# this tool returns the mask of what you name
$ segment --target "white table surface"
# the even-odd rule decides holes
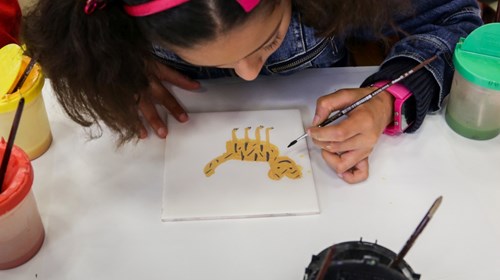
[[[473,141],[459,136],[448,127],[442,113],[431,115],[417,133],[396,137],[382,136],[370,159],[370,178],[364,182],[354,185],[345,184],[324,163],[318,150],[307,139],[322,214],[309,216],[167,223],[160,221],[163,174],[164,141],[155,137],[116,150],[113,136],[106,132],[102,138],[89,142],[83,130],[62,114],[47,82],[43,90],[54,139],[52,146],[44,155],[33,162],[35,173],[34,191],[46,231],[46,239],[39,253],[27,263],[17,268],[0,272],[1,280],[28,279],[165,279],[188,280],[197,279],[282,280],[301,279],[312,255],[335,243],[356,240],[374,241],[396,252],[400,250],[434,200],[441,194],[444,198],[442,205],[405,259],[423,279],[483,279],[500,279],[500,137],[486,141]],[[304,127],[311,123],[317,97],[343,87],[355,87],[377,68],[361,68],[341,68],[308,70],[290,77],[263,77],[254,82],[246,82],[236,79],[203,81],[203,91],[189,93],[175,88],[176,94],[190,112],[299,108],[302,114]]]

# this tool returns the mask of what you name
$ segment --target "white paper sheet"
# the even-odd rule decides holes
[[[169,118],[169,135],[166,141],[162,221],[198,220],[316,214],[320,212],[306,141],[300,141],[290,149],[286,147],[291,141],[304,133],[300,112],[296,110],[273,110],[269,111],[220,112],[210,113],[191,113],[189,123],[181,124]],[[280,151],[280,156],[288,157],[301,167],[302,177],[297,179],[283,178],[276,180],[268,178],[270,165],[267,161],[228,160],[217,167],[214,174],[208,177],[205,175],[204,168],[212,160],[226,152],[226,142],[232,141],[232,128],[238,128],[236,135],[238,139],[244,139],[245,127],[252,127],[248,132],[249,140],[256,140],[255,129],[259,126],[265,127],[260,131],[261,143],[266,141],[266,127],[274,127],[269,132],[269,142],[277,146]]]

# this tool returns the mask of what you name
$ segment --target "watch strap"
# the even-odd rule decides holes
[[[402,84],[396,83],[385,90],[394,96],[393,113],[393,122],[386,127],[383,133],[391,136],[398,135],[404,132],[406,128],[402,128],[402,118],[404,117],[402,113],[402,106],[405,101],[412,95],[410,91]],[[388,81],[380,81],[373,84],[373,86],[379,88],[385,85]]]

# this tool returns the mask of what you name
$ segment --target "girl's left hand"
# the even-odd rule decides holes
[[[150,125],[159,137],[164,138],[167,136],[168,130],[167,126],[160,116],[155,106],[157,103],[163,106],[180,122],[184,122],[188,120],[188,115],[184,109],[174,96],[162,83],[167,82],[180,88],[187,90],[196,90],[200,88],[200,83],[182,74],[176,70],[155,60],[148,61],[149,81],[149,87],[140,93],[139,110],[144,117],[146,123]],[[147,137],[147,130],[144,124],[140,128],[140,133],[139,137],[142,139]]]
[[[367,179],[369,166],[368,162],[368,158],[383,131],[392,121],[394,97],[386,91],[382,92],[367,102],[359,106],[348,114],[345,119],[337,123],[320,128],[315,127],[330,116],[332,112],[345,108],[368,94],[376,88],[369,87],[367,88],[343,89],[331,94],[319,98],[317,102],[316,111],[312,127],[308,129],[308,133],[315,144],[322,149],[322,155],[327,164],[345,181],[349,183],[356,183]]]

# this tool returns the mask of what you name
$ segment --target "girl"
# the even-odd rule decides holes
[[[438,52],[440,56],[429,66],[406,79],[399,86],[399,92],[385,91],[350,113],[348,118],[338,124],[320,128],[311,127],[308,131],[315,144],[320,147],[325,161],[342,178],[351,184],[368,178],[368,158],[379,137],[386,127],[390,126],[393,133],[399,133],[406,128],[393,124],[394,103],[400,99],[401,91],[412,95],[405,100],[410,125],[406,132],[414,132],[422,123],[426,113],[438,110],[444,97],[449,91],[453,70],[451,58],[456,42],[481,24],[476,0],[199,0],[40,0],[25,20],[24,37],[32,56],[37,58],[49,78],[61,104],[72,119],[84,126],[90,126],[101,121],[118,134],[122,142],[138,136],[142,138],[147,135],[139,117],[138,110],[160,137],[166,137],[167,131],[154,107],[154,102],[162,103],[181,123],[188,120],[187,114],[159,81],[166,81],[185,89],[194,90],[200,86],[194,79],[211,78],[236,75],[246,80],[254,80],[258,75],[289,74],[309,67],[330,67],[356,63],[358,47],[375,46],[383,60],[379,71],[366,79],[360,88],[342,90],[318,99],[313,126],[326,119],[331,112],[343,108],[372,91],[379,82],[390,80]]]

